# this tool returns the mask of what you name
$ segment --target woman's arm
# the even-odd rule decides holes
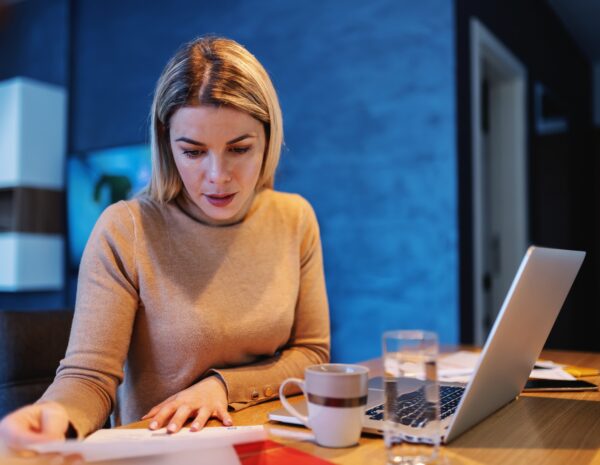
[[[58,369],[55,380],[45,393],[40,401],[55,401],[67,410],[69,420],[80,438],[103,426],[115,404],[116,390],[124,376],[123,367],[128,350],[136,311],[138,306],[138,288],[135,261],[135,224],[128,206],[124,201],[109,207],[100,217],[87,243],[80,266],[75,313],[67,352]]]

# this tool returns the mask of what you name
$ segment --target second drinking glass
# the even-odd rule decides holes
[[[440,393],[437,376],[438,341],[436,333],[423,331],[390,331],[383,334],[383,352],[385,399],[385,422],[384,437],[388,463],[407,465],[430,464],[438,458],[441,435],[440,426]]]

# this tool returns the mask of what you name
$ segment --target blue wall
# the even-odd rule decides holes
[[[162,67],[179,44],[203,33],[227,34],[247,46],[267,67],[281,96],[286,132],[286,145],[277,181],[278,189],[302,193],[314,205],[321,226],[332,319],[333,359],[342,362],[379,356],[381,332],[397,328],[427,328],[439,331],[444,342],[458,341],[458,279],[453,2],[446,0],[422,0],[418,2],[341,0],[293,2],[275,0],[203,2],[178,0],[168,2],[76,0],[72,2],[70,152],[76,153],[146,141],[147,114],[153,88]]]
[[[0,0],[0,82],[20,75],[57,85],[67,87],[69,79],[69,35],[70,13],[67,0],[29,0],[6,5]],[[0,309],[28,310],[35,309],[59,309],[68,306],[68,298],[65,291],[40,291],[22,293],[0,292]],[[0,266],[3,266],[3,257],[0,257]]]
[[[69,0],[27,0],[10,4],[0,1],[0,81],[20,75],[57,85],[64,86],[68,85],[68,71],[69,35],[70,12],[68,6]]]
[[[276,20],[267,32],[277,47],[264,54],[280,91],[286,126],[288,151],[283,158],[278,188],[302,193],[313,203],[321,224],[333,329],[333,357],[338,360],[354,361],[379,355],[381,332],[397,328],[428,328],[438,331],[445,342],[458,341],[458,278],[455,169],[454,74],[453,22],[451,2],[429,0],[418,2],[353,2],[347,9],[335,8],[305,10],[303,19],[294,14],[294,24]]]

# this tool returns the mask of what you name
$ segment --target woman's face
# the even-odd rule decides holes
[[[253,194],[259,178],[265,150],[265,133],[262,123],[244,112],[226,107],[200,106],[196,107],[182,107],[174,113],[170,120],[170,143],[175,162],[188,196],[210,220],[225,221],[233,218],[247,206]]]

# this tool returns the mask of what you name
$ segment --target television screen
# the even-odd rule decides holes
[[[150,149],[148,145],[137,145],[113,148],[69,157],[67,161],[67,211],[69,262],[71,270],[78,268],[85,245],[97,219],[105,208],[115,202],[133,197],[149,182],[151,172]]]

